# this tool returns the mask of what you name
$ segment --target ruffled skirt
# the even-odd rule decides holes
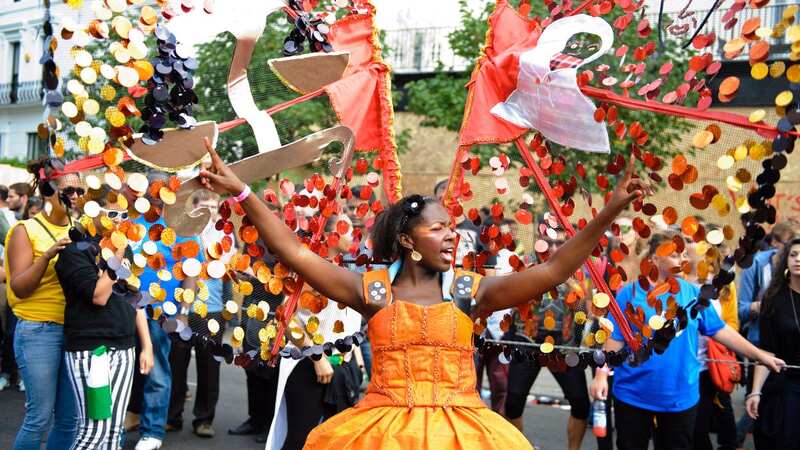
[[[442,450],[446,449],[467,450],[512,450],[533,448],[521,432],[501,416],[488,408],[418,406],[409,408],[392,406],[361,407],[357,405],[338,414],[318,426],[309,434],[304,449],[309,450],[323,449],[350,450],[357,449],[382,450],[419,449]]]

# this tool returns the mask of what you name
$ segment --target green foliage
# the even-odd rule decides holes
[[[468,82],[473,65],[464,72],[453,72],[444,67],[432,77],[410,83],[407,87],[407,100],[408,110],[423,117],[422,125],[444,127],[455,132],[460,129],[467,91],[464,86]],[[645,149],[667,161],[678,152],[676,144],[682,133],[690,127],[684,119],[619,108],[619,118],[629,125],[638,120],[650,136],[650,140]],[[488,27],[487,19],[494,7],[494,1],[487,0],[481,9],[471,10],[466,0],[460,0],[461,26],[448,36],[451,47],[457,55],[474,63],[480,55]],[[561,176],[567,178],[576,175],[574,167],[583,162],[590,180],[597,174],[605,172],[609,156],[565,149],[551,143],[553,154],[564,158],[567,168]],[[687,61],[688,55],[673,42],[667,42],[665,49],[647,59],[646,69],[635,89],[659,77],[658,70],[664,62],[671,61],[677,68]],[[642,38],[636,34],[636,19],[623,33],[615,35],[615,48],[624,42],[630,49],[625,63],[632,62],[632,54],[634,49],[652,39],[652,37]],[[611,54],[598,59],[593,65],[606,64],[611,67],[607,73],[621,81],[626,79],[628,73],[622,73],[618,58]],[[618,154],[628,155],[630,151],[627,137],[624,141],[617,140],[613,129],[609,129],[612,146],[612,157]],[[501,149],[493,144],[473,147],[472,151],[485,163]],[[674,89],[681,81],[678,76],[673,76],[660,87],[662,94]],[[532,16],[546,17],[547,13],[542,2],[533,2]],[[524,164],[516,151],[509,151],[508,155],[517,166]],[[610,22],[623,13],[617,11],[604,18]],[[587,188],[592,191],[598,190],[594,183],[588,183]],[[676,68],[673,75],[680,73]]]
[[[197,82],[197,93],[200,100],[194,112],[198,120],[211,120],[220,123],[233,119],[236,115],[228,100],[226,89],[228,71],[235,45],[235,38],[227,33],[217,37],[213,42],[199,46],[198,60],[202,62],[195,74]],[[284,86],[268,67],[267,60],[281,56],[283,40],[289,31],[289,24],[280,14],[274,14],[267,21],[265,31],[257,43],[248,71],[251,90],[258,106],[264,109],[295,98],[299,95]],[[282,142],[287,143],[336,123],[336,117],[325,97],[295,105],[272,116]],[[257,153],[255,138],[248,124],[244,124],[228,132],[220,134],[218,147],[224,159],[234,161]]]
[[[20,159],[14,158],[0,158],[0,165],[5,165],[17,168],[26,169],[27,166],[27,162]]]

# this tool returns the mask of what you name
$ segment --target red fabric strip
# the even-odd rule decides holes
[[[545,175],[542,170],[533,158],[528,147],[522,138],[517,138],[515,143],[523,158],[528,166],[533,172],[534,177],[542,192],[547,200],[551,210],[556,214],[559,222],[571,239],[575,234],[575,230],[570,222],[564,215],[552,189]],[[609,305],[609,311],[616,320],[622,334],[626,342],[635,352],[639,347],[638,341],[634,340],[632,332],[627,320],[620,309],[616,301],[613,293],[590,259],[586,259],[585,265],[595,285],[604,292],[611,298]]]

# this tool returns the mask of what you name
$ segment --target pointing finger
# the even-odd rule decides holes
[[[204,137],[204,143],[208,152],[212,159],[212,165],[216,166],[219,165],[224,165],[224,164],[213,146],[212,146],[208,137]]]

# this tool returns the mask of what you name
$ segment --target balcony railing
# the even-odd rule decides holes
[[[14,83],[0,84],[0,105],[19,104],[34,104],[40,102],[42,98],[42,80],[32,80],[18,83]]]
[[[723,16],[728,12],[728,8],[714,10],[701,33],[708,33],[714,30],[717,39],[710,49],[715,58],[721,61],[725,61],[723,47],[726,42],[741,36],[742,26],[748,19],[758,16],[761,20],[761,26],[773,29],[781,22],[782,13],[787,4],[776,4],[757,9],[748,7],[736,14],[738,20],[736,24],[728,30],[724,30]],[[662,27],[668,27],[672,24],[679,26],[686,24],[690,31],[684,34],[676,36],[665,29],[663,35],[665,39],[675,39],[683,42],[688,39],[709,11],[707,9],[684,13],[683,18],[679,17],[679,13],[669,13],[662,22]],[[770,48],[770,60],[788,58],[791,43],[787,40],[785,34],[777,39],[769,38]],[[656,30],[658,23],[658,13],[646,15],[652,28]],[[733,60],[748,60],[748,53],[744,52]]]
[[[392,66],[394,73],[401,74],[428,73],[436,71],[440,64],[445,71],[464,71],[471,62],[455,55],[449,44],[448,35],[456,27],[428,27],[387,30],[385,35],[386,51],[386,59]],[[759,9],[747,8],[737,13],[738,23],[726,31],[722,19],[728,9],[718,9],[711,15],[702,32],[716,31],[717,39],[710,50],[717,59],[724,61],[722,48],[725,42],[740,36],[743,23],[750,18],[756,16],[761,17],[761,25],[773,28],[780,22],[785,4],[775,4]],[[668,14],[661,26],[666,27],[673,23],[677,25],[688,24],[691,31],[683,35],[676,36],[665,30],[663,34],[666,39],[687,40],[708,11],[694,11],[680,19],[678,12]],[[771,49],[770,59],[784,59],[788,57],[790,45],[785,36],[778,39],[770,39]],[[653,30],[657,28],[658,18],[657,13],[646,14]],[[742,53],[735,60],[748,59],[747,53]],[[658,38],[653,34],[652,39]]]
[[[453,27],[429,27],[427,28],[411,28],[392,30],[387,30],[385,36],[387,60],[392,67],[394,73],[403,74],[436,72],[441,63],[443,70],[454,71],[464,71],[470,62],[455,55],[449,44],[448,34],[456,29]]]

